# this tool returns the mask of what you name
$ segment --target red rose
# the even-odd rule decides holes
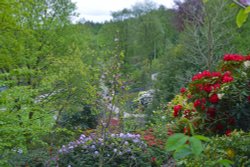
[[[209,101],[212,103],[218,103],[219,101],[219,99],[217,94],[212,94],[214,95],[210,96]]]
[[[173,107],[174,111],[173,116],[176,117],[177,117],[179,112],[182,108],[182,106],[180,104],[175,106],[174,105],[174,109]]]
[[[225,61],[236,61],[241,62],[239,61],[244,61],[245,57],[241,55],[235,54],[228,54],[224,55],[223,61],[224,60]]]
[[[173,116],[176,117],[178,116],[179,111],[174,111]]]
[[[212,77],[221,77],[221,73],[219,72],[213,72],[211,73]]]
[[[211,77],[211,73],[207,70],[206,70],[202,72],[203,77]]]
[[[224,75],[222,79],[222,82],[225,83],[232,82],[234,79],[232,76]]]
[[[192,79],[192,81],[202,79],[203,75],[201,73],[197,73],[199,74],[194,75]]]
[[[194,106],[195,108],[199,107],[201,104],[201,102],[198,98],[196,101],[195,99]]]
[[[214,90],[216,90],[220,88],[220,84],[218,83],[217,83],[212,86]]]
[[[212,90],[212,86],[210,84],[206,84],[206,86],[205,84],[203,88],[204,90],[205,91],[208,93],[210,93]]]
[[[185,93],[186,91],[186,87],[185,89],[184,87],[180,89],[181,94],[182,93]]]
[[[180,111],[182,108],[183,107],[179,104],[175,106],[174,107],[174,111]]]
[[[225,133],[227,135],[225,136],[230,136],[231,132],[230,128],[229,130],[228,128]]]
[[[250,60],[250,55],[249,55],[245,57],[245,60]]]

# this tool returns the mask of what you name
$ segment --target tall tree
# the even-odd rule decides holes
[[[8,154],[13,154],[21,150],[25,152],[38,143],[42,142],[41,137],[49,133],[59,120],[62,112],[70,110],[72,105],[76,107],[75,111],[80,111],[85,103],[92,104],[96,93],[95,85],[98,84],[97,73],[93,64],[95,60],[87,58],[91,51],[91,46],[82,40],[85,39],[90,41],[92,40],[87,38],[90,33],[86,27],[79,30],[69,27],[70,18],[74,13],[75,5],[69,0],[42,0],[16,1],[14,0],[8,1],[3,0],[0,4],[3,10],[0,14],[1,25],[0,30],[0,85],[1,89],[0,96],[0,106],[1,110],[0,117],[0,141],[0,163],[5,163],[8,158]],[[71,35],[69,31],[77,31],[77,36]]]

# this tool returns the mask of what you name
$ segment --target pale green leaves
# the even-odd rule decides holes
[[[239,28],[240,28],[247,19],[248,18],[248,14],[245,13],[244,9],[240,9],[240,10],[237,15],[236,19],[236,23]]]
[[[236,19],[236,23],[239,28],[247,21],[248,15],[250,11],[250,6],[247,7],[243,9],[240,9],[237,15]]]

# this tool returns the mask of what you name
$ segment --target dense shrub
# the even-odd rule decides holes
[[[196,157],[188,156],[182,159],[179,159],[177,163],[180,166],[191,167],[195,166],[204,167],[225,166],[239,167],[248,166],[250,165],[250,147],[249,149],[250,143],[250,138],[249,133],[241,132],[243,131],[235,132],[236,131],[232,132],[230,136],[215,136],[210,138],[210,140],[203,144],[203,153]]]
[[[146,150],[147,145],[141,140],[141,136],[138,134],[129,134],[131,133],[123,134],[124,133],[116,134],[105,133],[101,136],[97,136],[99,135],[93,133],[87,136],[82,134],[78,140],[71,142],[67,145],[62,147],[59,151],[58,162],[59,166],[67,166],[71,165],[72,167],[77,166],[86,166],[84,167],[92,166],[90,167],[97,166],[115,166],[113,167],[120,166],[150,166],[150,157]]]
[[[183,130],[184,133],[189,133],[194,128],[198,132],[205,134],[225,134],[229,135],[233,129],[242,129],[246,131],[250,129],[250,125],[246,122],[250,122],[250,99],[250,56],[245,56],[234,54],[226,54],[219,66],[217,71],[212,72],[207,70],[194,75],[187,88],[181,88],[181,93],[174,98],[169,104],[168,110],[173,119],[176,123],[173,127],[178,131]]]

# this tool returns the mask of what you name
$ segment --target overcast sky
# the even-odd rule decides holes
[[[105,20],[109,20],[112,18],[110,14],[112,13],[110,12],[121,10],[125,8],[129,8],[133,5],[138,2],[142,2],[145,0],[72,0],[72,2],[76,3],[77,8],[77,12],[81,14],[80,15],[77,19],[77,20],[80,18],[84,18],[87,20],[97,22],[104,22]],[[167,8],[171,8],[174,5],[173,0],[151,0],[154,2],[158,4],[161,4],[167,7]]]

